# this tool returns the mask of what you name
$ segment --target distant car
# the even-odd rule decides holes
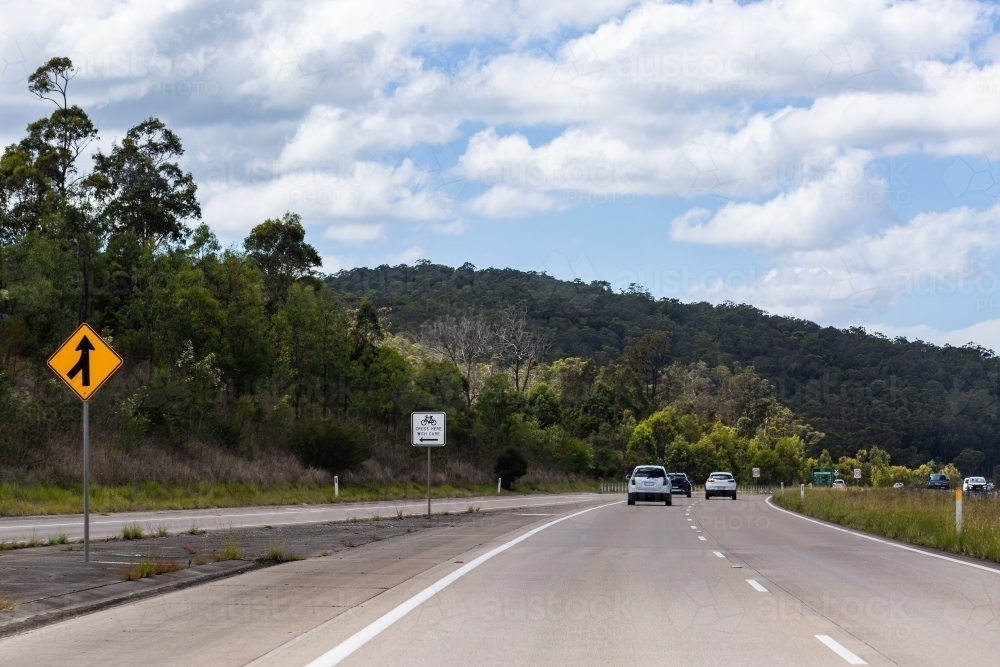
[[[964,479],[963,484],[963,491],[968,492],[983,492],[987,491],[987,483],[984,477],[969,477]]]
[[[845,480],[841,479],[836,479],[833,483],[832,487],[840,489],[847,488],[847,486]]]
[[[705,496],[706,500],[714,496],[727,496],[734,500],[737,498],[737,482],[731,473],[727,472],[712,472],[706,481],[705,486]]]
[[[684,493],[689,499],[692,495],[692,485],[686,473],[667,473],[671,481],[671,493]]]
[[[925,488],[932,489],[948,490],[950,487],[950,483],[946,475],[939,473],[929,475]]]
[[[902,482],[897,482],[893,484],[893,488],[896,489],[900,489],[904,488],[904,483]]]
[[[630,477],[628,484],[628,505],[635,505],[637,501],[644,502],[663,502],[668,506],[672,505],[672,496],[671,481],[665,469],[661,466],[644,465],[636,467]]]

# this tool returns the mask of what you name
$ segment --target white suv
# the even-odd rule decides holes
[[[734,500],[737,498],[737,482],[731,473],[725,472],[712,472],[707,480],[705,484],[705,496],[706,500],[716,495],[723,496],[727,496]]]
[[[658,466],[645,465],[636,467],[629,478],[628,487],[628,505],[635,505],[636,501],[649,502],[663,502],[668,506],[672,505],[672,488],[671,481],[664,467]]]
[[[985,478],[981,477],[969,477],[964,479],[963,484],[963,491],[968,492],[987,491],[987,482]]]

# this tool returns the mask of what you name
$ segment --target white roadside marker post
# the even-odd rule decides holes
[[[501,486],[502,478],[498,478],[498,480],[497,493],[500,494],[501,492]]]
[[[335,494],[335,498],[339,498],[339,477],[335,475],[334,480]]]
[[[956,535],[960,537],[962,532],[962,506],[963,502],[962,497],[962,488],[956,488],[956,517],[955,521],[956,525]]]
[[[805,484],[800,484],[800,499],[804,499]]]

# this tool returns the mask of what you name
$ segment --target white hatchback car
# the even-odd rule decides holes
[[[737,498],[737,482],[731,473],[727,472],[712,472],[709,476],[705,484],[705,496],[706,500],[714,496],[727,496],[734,500]]]
[[[629,478],[628,487],[627,505],[635,505],[636,501],[649,502],[663,502],[668,506],[672,505],[672,483],[664,467],[660,466],[645,465],[636,467]]]

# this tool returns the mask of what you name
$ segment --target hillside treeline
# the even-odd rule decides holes
[[[969,474],[989,474],[1000,462],[1000,433],[998,391],[1000,361],[993,352],[973,345],[958,348],[872,334],[858,327],[841,330],[794,318],[770,315],[748,305],[689,303],[667,298],[656,300],[642,287],[635,284],[615,294],[607,282],[562,282],[544,274],[492,268],[481,270],[469,264],[456,268],[418,262],[418,266],[358,268],[327,277],[327,284],[349,304],[367,296],[377,307],[391,309],[393,326],[414,335],[427,323],[450,313],[491,313],[504,304],[520,304],[530,324],[551,333],[548,359],[570,356],[593,359],[599,367],[617,360],[632,342],[651,332],[661,331],[668,337],[667,369],[674,363],[687,367],[703,363],[709,367],[751,366],[774,387],[774,397],[827,436],[807,453],[817,458],[826,447],[835,459],[877,446],[901,464],[916,467],[928,461],[953,462]]]
[[[422,475],[422,452],[409,446],[408,415],[413,410],[445,410],[449,416],[449,445],[437,456],[450,481],[485,481],[497,475],[543,479],[570,475],[616,477],[636,463],[669,460],[678,466],[745,465],[768,458],[762,451],[791,452],[799,460],[820,435],[800,422],[775,399],[772,387],[747,366],[670,363],[674,340],[658,331],[638,336],[614,356],[605,351],[567,355],[574,344],[529,316],[518,294],[491,293],[479,314],[448,308],[407,328],[394,310],[364,298],[346,300],[316,275],[320,260],[296,214],[279,212],[255,226],[241,244],[224,250],[202,218],[194,178],[180,167],[183,143],[161,120],[141,120],[107,150],[82,158],[99,131],[85,111],[71,102],[72,62],[57,57],[32,75],[28,90],[55,107],[50,115],[30,124],[22,140],[5,148],[0,164],[0,481],[69,483],[79,478],[80,404],[45,367],[45,359],[82,320],[91,323],[125,359],[125,365],[92,402],[95,480],[108,484],[143,480],[288,482],[319,481],[337,474],[381,481]],[[439,267],[399,268],[408,275],[439,275]],[[648,418],[657,425],[651,442],[642,438]],[[785,477],[798,473],[787,466],[766,473]],[[719,456],[703,458],[709,447]]]

